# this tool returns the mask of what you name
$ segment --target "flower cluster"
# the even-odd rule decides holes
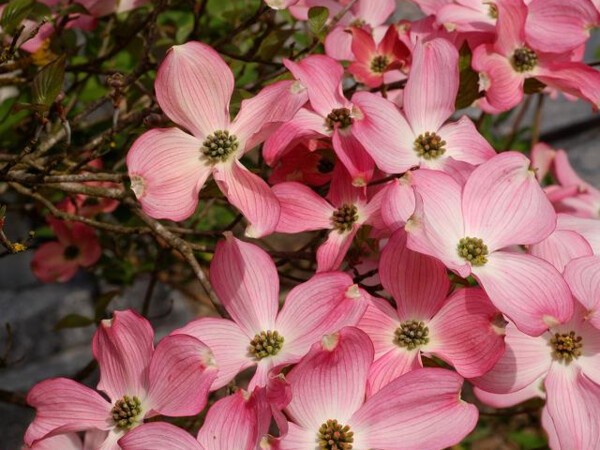
[[[35,449],[295,449],[299,450],[440,449],[457,444],[477,426],[478,407],[460,398],[465,378],[481,402],[494,407],[508,407],[537,396],[546,399],[541,421],[553,449],[596,449],[600,425],[600,191],[578,177],[563,152],[537,142],[529,157],[518,151],[496,151],[465,112],[455,109],[463,86],[464,54],[480,83],[472,105],[494,115],[519,105],[531,79],[546,93],[560,92],[600,107],[600,72],[582,63],[582,51],[591,27],[600,25],[600,12],[591,0],[415,1],[428,16],[420,20],[388,25],[396,2],[384,0],[267,0],[268,5],[306,21],[314,7],[327,7],[325,54],[282,60],[286,76],[243,101],[235,119],[229,114],[235,82],[233,72],[215,49],[195,40],[171,48],[158,68],[155,85],[156,101],[173,126],[146,130],[131,146],[126,159],[132,189],[146,215],[181,222],[196,213],[201,193],[210,179],[247,221],[246,238],[324,230],[316,255],[316,272],[281,297],[277,267],[265,249],[228,234],[217,244],[210,267],[210,282],[224,310],[223,318],[201,317],[163,338],[155,348],[150,323],[132,311],[119,311],[99,325],[92,344],[101,375],[96,391],[64,378],[41,381],[26,397],[37,413],[25,436],[25,445]],[[55,250],[70,262],[69,274],[95,261],[77,241],[86,230],[50,222],[60,241],[40,248],[39,253]],[[201,414],[214,391],[213,402],[195,438],[165,418]],[[245,166],[256,155],[273,170],[268,182]],[[96,237],[82,237],[89,247]],[[53,277],[67,279],[67,269]]]

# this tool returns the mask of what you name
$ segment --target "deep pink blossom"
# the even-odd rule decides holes
[[[277,161],[273,162],[274,166],[271,175],[268,180],[270,184],[275,184],[287,181],[296,181],[311,186],[321,186],[331,181],[332,175],[335,165],[335,157],[330,143],[323,140],[314,139],[311,139],[290,145],[289,150],[285,150],[281,156]]]
[[[423,366],[421,355],[436,356],[453,365],[461,376],[469,378],[483,375],[491,369],[504,352],[502,317],[480,288],[460,288],[448,297],[450,285],[445,266],[437,259],[406,249],[406,232],[400,229],[392,236],[381,254],[379,273],[382,285],[395,299],[396,309],[383,299],[372,298],[365,314],[357,326],[369,335],[375,348],[375,360],[369,371],[368,384],[368,395],[376,393],[394,379],[410,371]]]
[[[241,211],[251,224],[246,234],[257,237],[271,233],[275,227],[279,216],[279,204],[263,179],[244,168],[239,159],[264,140],[280,123],[289,120],[307,100],[305,89],[297,82],[291,80],[278,82],[266,87],[255,97],[242,101],[241,110],[234,121],[230,121],[229,106],[234,86],[233,74],[228,66],[212,48],[199,42],[190,42],[171,48],[159,69],[155,85],[157,100],[165,114],[188,133],[178,128],[154,129],[146,132],[135,141],[127,156],[127,163],[134,191],[146,213],[153,217],[183,220],[193,213],[198,203],[198,194],[210,174],[231,203]]]
[[[463,277],[474,275],[497,308],[511,319],[522,331],[532,335],[540,335],[549,327],[569,320],[572,313],[572,302],[569,289],[557,270],[550,264],[533,256],[506,250],[510,246],[534,244],[548,237],[556,227],[556,214],[538,183],[526,157],[516,152],[506,152],[496,156],[473,171],[463,187],[445,173],[421,169],[413,173],[417,194],[423,203],[406,226],[409,236],[409,248],[438,258],[449,268]]]
[[[226,385],[243,369],[257,367],[248,389],[267,384],[269,371],[276,366],[288,365],[297,362],[322,335],[336,330],[343,326],[356,324],[365,311],[368,294],[353,283],[351,277],[344,273],[334,272],[318,274],[306,282],[300,284],[290,291],[279,312],[279,282],[276,266],[268,254],[256,245],[243,242],[228,234],[225,240],[218,243],[211,266],[210,279],[216,293],[233,320],[218,318],[199,318],[173,333],[194,336],[209,346],[214,353],[216,363],[219,368],[219,374],[211,389],[215,390]]]
[[[47,220],[58,240],[42,244],[35,252],[31,264],[32,271],[37,278],[46,283],[55,282],[65,282],[71,279],[80,267],[88,267],[96,263],[100,257],[102,252],[98,238],[93,228],[80,222],[67,222],[49,216]]]
[[[453,372],[442,369],[419,369],[400,377],[366,400],[367,377],[374,355],[373,347],[369,338],[364,332],[352,327],[346,327],[314,344],[306,357],[290,371],[287,377],[294,395],[286,411],[290,420],[288,433],[282,437],[276,448],[284,450],[302,450],[315,448],[318,442],[332,440],[340,448],[344,448],[339,444],[350,444],[357,449],[378,449],[395,450],[417,448],[425,450],[445,448],[457,444],[475,427],[478,415],[476,407],[460,400],[462,378]]]
[[[363,225],[372,224],[379,211],[381,204],[382,195],[375,195],[368,203],[364,189],[352,187],[350,178],[344,168],[335,169],[329,195],[329,202],[306,186],[296,182],[281,183],[272,188],[281,205],[281,216],[276,231],[284,233],[297,233],[322,229],[331,230],[325,243],[321,245],[317,251],[317,272],[325,272],[339,269],[358,231]]]
[[[169,336],[161,340],[155,350],[153,342],[154,334],[149,322],[131,310],[114,312],[114,318],[102,321],[94,336],[93,352],[100,369],[100,380],[97,387],[107,398],[95,391],[70,379],[62,378],[49,379],[35,385],[27,395],[27,403],[36,409],[36,417],[25,433],[25,443],[31,445],[39,440],[63,433],[86,430],[100,430],[105,432],[101,449],[119,450],[117,442],[126,432],[142,423],[143,419],[160,414],[168,416],[187,416],[199,413],[206,404],[209,389],[217,374],[212,353],[206,345],[191,336]]]
[[[592,326],[585,318],[583,308],[577,306],[573,319],[567,323],[551,328],[541,336],[533,337],[523,334],[514,325],[509,324],[506,329],[506,352],[489,374],[471,381],[478,387],[477,394],[482,400],[496,407],[506,407],[536,396],[543,396],[545,391],[546,403],[542,417],[542,423],[549,435],[551,449],[600,449],[597,437],[600,432],[600,345],[600,331]]]
[[[478,165],[491,158],[495,153],[490,145],[477,131],[470,119],[464,115],[458,122],[445,123],[453,113],[459,84],[458,52],[454,45],[443,39],[439,38],[424,43],[418,42],[413,51],[413,60],[407,84],[403,96],[404,113],[400,112],[394,104],[379,96],[368,92],[358,92],[353,97],[353,102],[361,113],[351,128],[353,132],[381,170],[390,173],[402,173],[413,167],[419,166],[437,170],[444,170],[461,179],[465,166],[472,167]]]

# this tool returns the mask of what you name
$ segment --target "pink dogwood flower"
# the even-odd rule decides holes
[[[381,206],[381,195],[375,195],[368,203],[363,189],[352,187],[350,178],[344,168],[335,168],[329,195],[330,203],[308,187],[296,182],[280,183],[272,188],[279,201],[281,206],[280,220],[275,231],[283,233],[297,233],[323,229],[330,230],[327,241],[321,245],[317,251],[317,272],[324,272],[337,270],[342,263],[358,231],[363,225],[372,224]]]
[[[119,444],[123,450],[163,450],[170,447],[179,450],[255,450],[262,436],[266,431],[264,427],[265,399],[261,397],[262,393],[255,391],[252,395],[241,389],[235,393],[219,400],[209,409],[203,424],[195,440],[188,432],[171,424],[160,422],[146,423],[128,433],[120,439]]]
[[[346,327],[314,344],[309,352],[290,372],[287,377],[292,389],[293,397],[286,411],[290,420],[288,433],[282,437],[277,448],[284,450],[301,450],[322,447],[335,448],[378,449],[395,450],[417,448],[424,450],[446,448],[458,443],[475,427],[478,415],[477,408],[460,400],[460,392],[463,380],[458,374],[444,369],[419,369],[400,377],[366,400],[367,377],[374,355],[373,347],[368,336],[358,328]]]
[[[47,220],[58,240],[42,244],[35,252],[31,264],[32,271],[37,278],[45,283],[58,282],[65,282],[74,277],[80,267],[89,267],[96,263],[100,258],[102,251],[98,238],[94,229],[89,226],[79,222],[66,222],[49,216]]]
[[[418,42],[413,50],[413,60],[407,84],[403,96],[404,115],[395,105],[380,96],[366,92],[358,92],[353,97],[353,102],[361,112],[361,118],[356,120],[352,126],[352,132],[383,171],[390,173],[401,173],[418,166],[451,172],[462,172],[464,166],[476,166],[493,157],[495,153],[491,146],[477,131],[470,119],[464,115],[458,122],[445,123],[452,115],[459,85],[458,52],[451,42],[438,38],[424,43]]]
[[[449,268],[464,278],[472,274],[477,279],[496,307],[513,321],[522,332],[533,335],[540,335],[550,326],[565,322],[571,317],[573,305],[569,289],[557,270],[550,264],[533,256],[505,250],[509,246],[535,244],[548,237],[556,227],[556,214],[538,183],[526,157],[516,152],[506,152],[496,156],[473,171],[463,187],[445,173],[421,169],[413,173],[417,195],[422,201],[421,209],[406,226],[409,236],[408,244],[409,248],[438,258]]]
[[[389,240],[382,252],[379,267],[379,275],[383,286],[396,301],[396,310],[384,299],[372,298],[365,314],[357,326],[369,335],[375,348],[375,360],[369,371],[368,382],[368,395],[372,395],[401,375],[423,366],[420,355],[434,355],[454,366],[459,374],[466,378],[481,376],[491,369],[504,352],[502,317],[480,288],[460,288],[448,297],[450,285],[445,266],[434,258],[412,251],[406,247],[406,231],[398,230]]]
[[[311,139],[290,146],[289,150],[285,150],[279,159],[275,163],[271,175],[268,180],[271,185],[287,181],[296,181],[311,186],[321,186],[326,184],[331,181],[332,175],[335,165],[335,157],[330,143],[323,140]]]
[[[478,388],[477,393],[481,399],[494,405],[507,406],[535,396],[540,396],[540,390],[545,391],[546,402],[542,422],[550,437],[550,447],[558,449],[599,449],[597,437],[600,432],[600,350],[600,331],[592,326],[585,318],[583,309],[578,305],[571,321],[551,328],[541,336],[532,337],[522,333],[513,325],[509,323],[506,328],[506,352],[491,371],[482,377],[471,380]]]
[[[310,103],[312,109],[302,108],[292,120],[285,124],[267,140],[263,149],[264,158],[271,166],[292,142],[310,138],[330,137],[337,157],[349,172],[355,186],[364,186],[373,176],[374,162],[353,134],[353,123],[363,114],[353,106],[352,102],[344,97],[342,87],[344,72],[343,66],[331,58],[323,55],[312,55],[297,63],[289,60],[283,62],[297,80],[306,86]]]
[[[352,49],[355,59],[349,66],[348,71],[354,76],[356,80],[371,88],[376,88],[380,86],[385,82],[387,83],[399,79],[398,75],[402,75],[397,71],[404,69],[408,64],[410,57],[410,52],[404,43],[399,40],[397,31],[395,26],[391,25],[380,43],[376,44],[371,34],[360,28],[350,28],[353,36],[352,43]]]
[[[153,217],[183,220],[193,213],[198,203],[198,194],[210,174],[231,203],[241,211],[251,224],[246,234],[257,237],[271,233],[276,226],[279,214],[279,206],[268,186],[262,179],[245,168],[239,160],[242,156],[264,140],[280,123],[289,120],[306,101],[306,91],[296,82],[291,80],[279,82],[266,87],[258,95],[242,102],[241,110],[234,121],[230,121],[229,104],[234,86],[233,74],[221,57],[210,47],[197,41],[171,47],[158,72],[155,86],[158,103],[167,116],[186,131],[177,128],[155,129],[146,132],[135,141],[126,158],[133,189],[145,212]]]
[[[442,5],[435,13],[436,21],[450,31],[457,31],[463,33],[474,32],[494,34],[498,11],[495,2],[478,0],[454,0]]]
[[[600,257],[596,255],[574,259],[565,268],[564,276],[574,296],[585,308],[585,319],[600,331]]]
[[[206,405],[209,388],[218,373],[211,351],[205,344],[190,336],[170,336],[163,338],[155,349],[153,344],[154,334],[149,322],[134,311],[115,311],[113,319],[102,321],[93,338],[93,352],[100,369],[99,390],[106,394],[106,398],[95,391],[70,379],[56,378],[43,381],[34,386],[27,395],[27,403],[36,409],[36,417],[25,433],[25,444],[32,445],[39,440],[59,434],[87,430],[100,430],[104,432],[104,438],[100,448],[108,450],[120,450],[117,442],[124,434],[142,423],[144,419],[160,414],[168,416],[187,416],[199,413]]]
[[[228,234],[225,240],[218,243],[211,266],[210,279],[216,293],[233,320],[218,318],[199,318],[173,333],[193,336],[210,346],[220,373],[210,389],[215,390],[226,385],[241,371],[256,366],[256,371],[249,385],[249,390],[267,384],[269,371],[276,366],[282,366],[297,362],[322,335],[336,330],[346,325],[357,323],[366,308],[367,293],[357,287],[347,274],[334,272],[317,275],[291,290],[279,312],[279,284],[276,266],[268,254],[259,247],[239,240]]]
[[[549,33],[546,26],[534,41],[527,34],[526,22],[529,10],[522,0],[503,0],[496,3],[498,11],[497,38],[493,44],[481,45],[474,49],[472,64],[474,69],[480,73],[480,86],[485,92],[485,99],[479,103],[484,110],[494,113],[508,110],[520,103],[523,97],[523,87],[526,79],[535,78],[550,87],[589,101],[596,108],[600,107],[600,91],[596,88],[600,83],[600,72],[580,62],[572,61],[570,52],[561,52],[560,46],[554,47],[556,33],[564,34],[564,30]],[[548,44],[542,48],[538,47],[540,36]],[[542,9],[546,9],[546,2],[540,2]],[[551,8],[555,13],[557,8]]]

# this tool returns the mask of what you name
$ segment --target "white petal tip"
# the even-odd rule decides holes
[[[543,319],[543,323],[547,325],[550,328],[554,327],[560,324],[561,322],[556,318],[554,316],[544,315],[542,321]]]
[[[131,189],[134,193],[136,197],[138,199],[142,198],[145,192],[145,182],[143,178],[139,175],[130,175]]]
[[[367,183],[364,177],[360,176],[355,178],[352,180],[352,185],[355,187],[363,187],[367,185]]]
[[[361,298],[363,296],[362,295],[359,288],[357,284],[353,284],[347,289],[345,294],[346,298],[355,299]]]
[[[326,335],[322,338],[321,342],[323,349],[328,351],[332,351],[336,348],[339,341],[339,333],[334,333],[332,334]]]

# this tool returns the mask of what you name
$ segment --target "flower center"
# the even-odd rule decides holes
[[[434,132],[426,132],[417,137],[414,143],[414,148],[417,154],[427,160],[436,159],[443,155],[446,150],[445,148],[446,142]]]
[[[372,72],[382,74],[380,73],[384,73],[386,69],[389,64],[389,58],[385,55],[378,55],[372,59],[370,68]]]
[[[473,266],[482,266],[487,263],[488,247],[483,243],[482,239],[469,237],[461,238],[457,247],[458,254]]]
[[[351,22],[350,25],[352,27],[361,28],[366,25],[366,21],[360,18],[358,18]]]
[[[79,256],[80,252],[79,248],[77,246],[73,245],[69,245],[64,249],[63,253],[63,257],[67,260],[73,260]]]
[[[334,212],[331,218],[333,225],[334,229],[338,230],[341,233],[349,231],[352,229],[353,224],[357,222],[358,218],[358,210],[356,206],[352,204],[344,204]]]
[[[117,401],[111,411],[111,416],[115,423],[117,428],[125,430],[131,429],[138,421],[138,417],[142,414],[141,402],[137,396],[130,397],[126,395],[123,398]]]
[[[215,164],[219,162],[223,162],[227,160],[229,156],[237,150],[240,145],[236,136],[231,134],[226,130],[217,130],[206,138],[202,144],[201,151],[211,164]]]
[[[330,173],[334,168],[334,162],[324,157],[322,157],[319,161],[317,166],[317,170],[321,173],[325,174],[326,173]]]
[[[582,337],[575,334],[572,330],[570,333],[555,333],[553,338],[549,341],[553,349],[552,354],[554,358],[561,362],[569,363],[580,356],[582,353]]]
[[[352,450],[353,436],[353,432],[351,431],[349,426],[340,424],[337,420],[330,419],[320,426],[318,434],[319,449],[326,450]]]
[[[493,19],[497,19],[498,17],[498,12],[497,5],[494,3],[489,3],[488,6],[488,16]]]
[[[249,351],[258,361],[268,356],[276,355],[281,349],[283,345],[284,339],[277,331],[267,330],[255,335],[251,341],[249,347]]]
[[[512,64],[514,69],[518,72],[526,72],[531,70],[536,67],[538,58],[535,52],[527,47],[522,47],[515,50],[512,57]]]
[[[395,330],[394,343],[400,347],[404,347],[409,350],[413,350],[418,347],[425,345],[429,342],[429,330],[423,321],[413,320],[408,320],[401,323],[400,327]]]
[[[337,127],[344,129],[348,127],[353,124],[353,119],[351,116],[351,111],[347,108],[340,108],[332,110],[327,116],[326,121],[326,125],[329,130],[332,130]]]

